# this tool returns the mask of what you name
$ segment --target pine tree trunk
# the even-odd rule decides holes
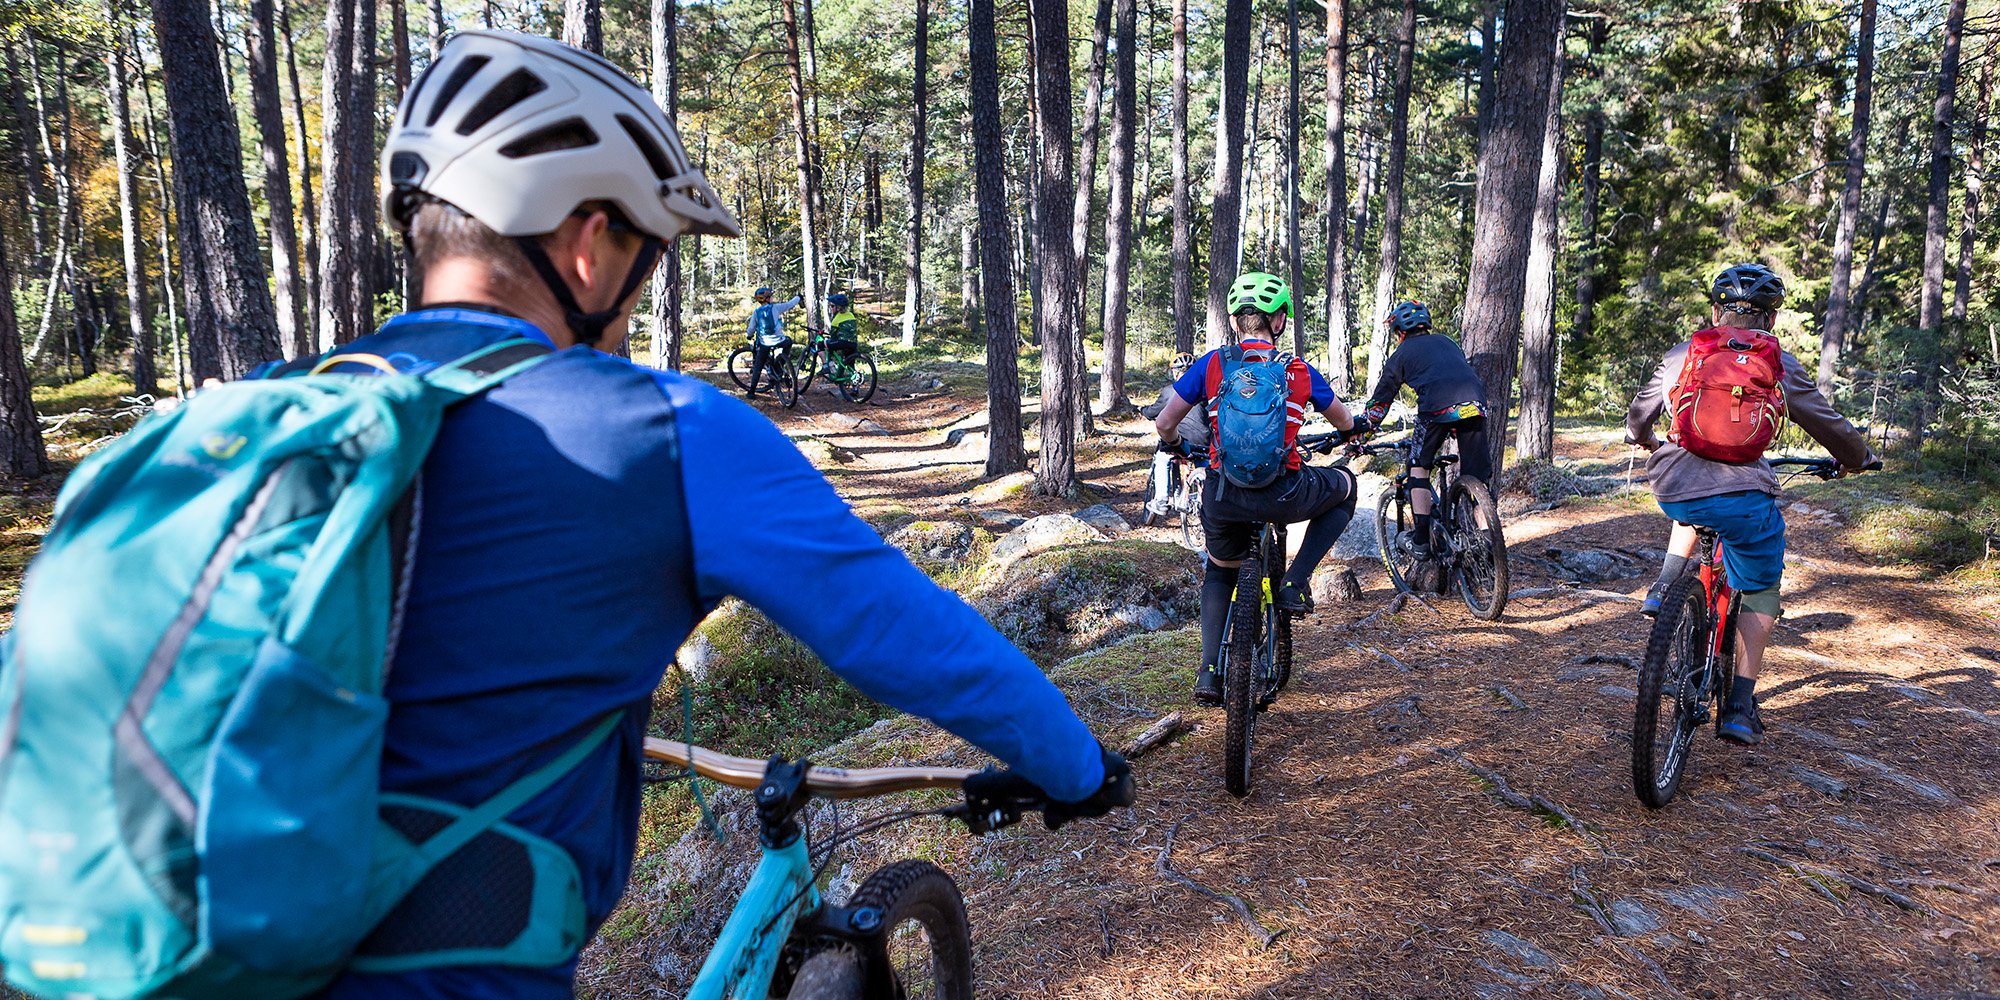
[[[1349,317],[1345,237],[1348,220],[1348,204],[1345,126],[1347,60],[1347,0],[1325,0],[1327,21],[1326,36],[1326,63],[1327,71],[1324,148],[1326,180],[1326,300],[1325,313],[1329,334],[1329,350],[1325,372],[1336,394],[1344,395],[1351,390],[1353,341]]]
[[[304,344],[315,347],[320,341],[315,332],[320,308],[318,213],[313,184],[312,145],[305,113],[289,16],[289,0],[278,0],[279,26],[285,37],[287,74],[292,96],[292,108],[297,130],[300,158],[299,164],[301,239],[300,245],[303,276],[301,308],[301,337]]]
[[[1559,207],[1562,158],[1560,119],[1563,66],[1560,29],[1552,65],[1526,275],[1521,362],[1521,412],[1516,444],[1517,458],[1552,461],[1558,362],[1555,323],[1556,260],[1559,248]]]
[[[800,210],[804,306],[804,315],[809,326],[817,325],[819,285],[816,215],[812,179],[810,122],[807,115],[805,86],[802,72],[800,42],[796,0],[781,0],[780,7],[784,19],[787,63],[793,116],[795,162]]]
[[[960,286],[962,322],[968,334],[978,334],[981,329],[979,318],[978,278],[974,223],[961,222],[959,226],[960,234]]]
[[[1819,390],[1832,398],[1838,362],[1854,311],[1851,290],[1853,254],[1865,175],[1865,165],[1872,97],[1872,84],[1877,0],[1861,0],[1852,125],[1846,151],[1845,176],[1832,255],[1829,293],[1821,339],[1817,378]]]
[[[1071,72],[1066,9],[1062,0],[1029,0],[1034,27],[1038,121],[1040,144],[1036,181],[1040,251],[1034,260],[1043,293],[1034,319],[1042,349],[1040,465],[1037,471],[1037,491],[1046,496],[1075,497],[1079,488],[1076,474],[1077,408],[1082,396],[1080,381],[1081,330],[1072,322],[1078,274],[1073,256],[1062,252],[1073,228],[1073,161],[1074,125],[1071,110]]]
[[[1180,353],[1192,352],[1194,345],[1192,262],[1192,210],[1189,171],[1188,111],[1189,103],[1187,19],[1188,0],[1172,0],[1172,74],[1171,121],[1172,139],[1171,174],[1172,182],[1171,311],[1175,350]]]
[[[988,477],[1020,471],[1027,467],[1021,424],[1021,394],[1018,370],[1019,349],[1015,286],[1011,257],[1013,241],[1010,231],[1005,180],[1005,139],[1001,123],[998,67],[993,0],[969,0],[968,38],[971,123],[975,168],[981,266],[980,295],[985,318],[989,448],[984,471]]]
[[[665,251],[660,265],[653,276],[650,291],[653,313],[650,333],[656,368],[679,370],[684,336],[682,290],[682,242],[678,237]],[[670,123],[678,127],[678,0],[650,0],[650,23],[653,96],[662,106]]]
[[[1086,303],[1089,280],[1088,243],[1103,114],[1102,105],[1113,8],[1112,0],[1098,0],[1093,23],[1092,45],[1082,112],[1082,126],[1076,163],[1072,225],[1068,243],[1077,277],[1073,321],[1080,343],[1086,338],[1089,313]],[[1087,404],[1081,412],[1088,414]]]
[[[434,62],[444,43],[448,30],[448,26],[443,7],[442,0],[430,0],[429,6],[432,26],[431,53]]]
[[[46,450],[32,401],[31,384],[22,352],[22,345],[13,296],[0,294],[0,472],[14,480],[41,476],[48,471]],[[5,240],[0,237],[0,290],[10,291],[15,287]]]
[[[250,90],[253,113],[258,129],[269,219],[273,284],[280,345],[287,360],[313,351],[301,318],[302,309],[296,235],[288,162],[288,148],[279,87],[272,0],[251,0],[246,35],[247,60],[251,75]]]
[[[1287,252],[1292,296],[1295,302],[1302,303],[1309,297],[1304,282],[1303,250],[1300,232],[1301,198],[1300,184],[1301,128],[1299,11],[1298,0],[1288,0],[1287,47],[1289,56],[1286,164],[1287,224]],[[1295,355],[1309,358],[1304,319],[1307,311],[1294,306],[1295,318],[1291,325],[1294,331]]]
[[[30,227],[32,246],[38,249],[47,245],[46,224],[43,216],[44,208],[51,200],[41,164],[37,159],[35,145],[21,138],[15,144],[19,152],[20,169],[30,204],[23,209]],[[10,102],[15,116],[18,137],[24,137],[33,131],[36,118],[30,111],[21,84],[22,74],[13,45],[8,43],[5,47]]]
[[[1408,140],[1408,116],[1415,35],[1415,0],[1404,0],[1396,40],[1396,64],[1386,176],[1384,183],[1383,231],[1380,239],[1374,301],[1369,320],[1372,335],[1369,356],[1368,385],[1375,385],[1389,352],[1389,336],[1383,321],[1395,299],[1405,207],[1403,187]]]
[[[122,19],[116,4],[107,3],[105,9],[112,31],[112,45],[107,57],[107,77],[117,175],[128,325],[132,348],[131,373],[137,395],[158,395],[159,387],[150,328],[146,320],[145,277],[141,254],[143,239],[139,233],[139,206],[134,144],[125,70]]]
[[[1210,348],[1220,347],[1229,337],[1227,297],[1241,259],[1241,190],[1244,167],[1245,123],[1248,82],[1248,61],[1251,56],[1252,12],[1249,0],[1225,0],[1221,78],[1221,104],[1217,120],[1215,173],[1211,190],[1210,239],[1207,315],[1207,343]]]
[[[1983,184],[1984,147],[1987,135],[1995,62],[2000,59],[2000,38],[1989,37],[1985,59],[1980,71],[1977,98],[1970,115],[1972,127],[1965,173],[1965,190],[1961,219],[1961,235],[1951,314],[1953,320],[1962,324],[1966,319],[1969,306],[1973,259],[1978,241],[1977,227]]]
[[[239,377],[255,366],[280,355],[274,311],[257,247],[248,196],[241,170],[242,148],[235,117],[225,95],[214,35],[200,0],[151,0],[161,53],[172,144],[182,270],[190,327],[192,372],[196,380]]]
[[[1496,91],[1494,73],[1501,46],[1498,40],[1496,18],[1500,4],[1499,0],[1483,0],[1481,7],[1481,51],[1478,70],[1478,97],[1477,102],[1476,135],[1481,142],[1490,125]]]
[[[1933,343],[1943,320],[1943,297],[1946,237],[1956,93],[1966,0],[1952,0],[1945,27],[1942,56],[1939,67],[1937,97],[1934,105],[1923,264],[1919,329],[1930,332]]]
[[[1564,12],[1564,0],[1509,0],[1505,14],[1510,34],[1496,70],[1497,89],[1490,131],[1481,145],[1476,186],[1477,213],[1462,328],[1464,352],[1485,385],[1491,408],[1487,426],[1494,472],[1501,470],[1517,352],[1520,345],[1522,309],[1539,165],[1547,123],[1551,86]]]
[[[904,346],[910,347],[916,344],[918,316],[922,297],[922,270],[925,145],[927,126],[927,85],[929,45],[928,0],[916,0],[916,15],[914,53],[912,128],[907,176],[909,218],[906,226],[905,257],[906,282],[902,337]],[[873,224],[880,225],[879,213]]]
[[[140,67],[140,90],[145,116],[146,154],[151,163],[155,192],[159,203],[157,239],[161,297],[166,308],[168,341],[174,362],[175,395],[184,395],[189,385],[188,368],[173,271],[173,255],[170,234],[177,214],[158,139],[159,127],[152,100],[152,89],[146,79],[143,50],[136,27],[128,25],[127,39],[132,43],[135,59]]]
[[[1105,237],[1106,252],[1103,318],[1103,362],[1099,386],[1099,403],[1107,414],[1129,407],[1126,383],[1126,358],[1133,234],[1133,185],[1137,118],[1136,67],[1137,25],[1135,0],[1116,0],[1115,13],[1117,56],[1115,61],[1112,130],[1108,164],[1109,188]]]
[[[602,12],[600,0],[564,0],[563,41],[567,44],[601,55],[603,51],[603,35]]]
[[[1580,182],[1582,197],[1581,228],[1576,289],[1577,310],[1570,334],[1572,343],[1586,342],[1592,334],[1597,290],[1603,141],[1606,125],[1602,104],[1594,102],[1584,121],[1584,145]],[[1598,58],[1608,33],[1609,17],[1607,13],[1592,20],[1590,28],[1588,73],[1593,80],[1601,79],[1603,73]]]

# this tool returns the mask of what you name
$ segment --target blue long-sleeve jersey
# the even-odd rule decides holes
[[[1080,800],[1104,779],[1097,743],[1044,674],[957,597],[938,587],[858,519],[789,441],[759,413],[701,382],[579,347],[562,352],[449,413],[424,470],[424,505],[406,620],[387,688],[391,707],[382,769],[384,789],[474,805],[557,755],[609,712],[627,711],[618,733],[566,778],[509,817],[512,823],[557,842],[577,859],[591,927],[606,918],[627,883],[639,816],[641,747],[651,695],[692,627],[727,595],[743,598],[814,650],[831,668],[870,697],[933,721],[1008,763],[1059,799]],[[367,352],[415,371],[509,338],[548,339],[526,321],[473,309],[445,308],[402,315],[341,352]],[[325,994],[337,998],[569,997],[573,964],[545,970],[459,967],[383,976],[349,974]],[[842,614],[797,598],[799,579],[844,596]],[[685,519],[658,515],[684,504]]]

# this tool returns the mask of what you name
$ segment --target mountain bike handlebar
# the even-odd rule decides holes
[[[806,787],[815,796],[834,799],[869,798],[903,791],[932,788],[961,789],[966,778],[979,772],[970,769],[910,767],[850,769],[812,765],[807,774]],[[682,742],[649,737],[645,741],[645,757],[689,768],[702,777],[739,788],[756,789],[763,782],[769,762],[730,755]]]
[[[1839,477],[1846,471],[1837,460],[1830,458],[1779,458],[1768,461],[1773,468],[1788,467],[1798,468],[1801,473],[1811,475],[1822,480],[1831,480]],[[1882,468],[1881,459],[1876,459],[1861,467],[1861,471],[1876,471]]]

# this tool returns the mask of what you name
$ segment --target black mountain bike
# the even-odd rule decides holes
[[[1710,706],[1726,702],[1734,675],[1738,595],[1727,583],[1721,540],[1713,529],[1697,525],[1696,558],[1690,560],[1686,571],[1668,586],[1652,628],[1639,674],[1633,734],[1632,771],[1635,791],[1644,805],[1657,810],[1673,799],[1684,776],[1695,730],[1714,718],[1719,729],[1720,719]],[[1840,475],[1841,468],[1834,459],[1771,459],[1770,466],[1798,468],[1788,479],[1804,474],[1828,481]],[[1879,470],[1879,460],[1865,467]]]
[[[877,386],[877,372],[875,363],[869,354],[857,351],[850,361],[832,350],[825,331],[809,327],[807,344],[803,354],[795,361],[794,370],[799,394],[807,391],[816,376],[823,374],[838,390],[843,398],[853,403],[867,403],[875,393]]]
[[[726,366],[733,382],[746,393],[761,391],[774,393],[785,408],[793,408],[803,387],[794,372],[793,345],[769,351],[767,365],[760,371],[752,373],[755,357],[755,345],[747,343],[738,347],[730,354]],[[752,385],[753,373],[757,383]]]
[[[1499,509],[1489,485],[1475,478],[1452,475],[1458,455],[1438,455],[1431,471],[1431,561],[1437,566],[1437,592],[1444,593],[1455,583],[1466,606],[1480,619],[1499,620],[1508,598],[1508,562]],[[1419,589],[1418,562],[1407,539],[1415,524],[1409,468],[1420,443],[1415,435],[1398,441],[1360,446],[1354,450],[1362,454],[1400,453],[1402,467],[1391,488],[1382,492],[1378,501],[1376,529],[1379,555],[1395,587],[1406,594]]]
[[[1257,715],[1269,709],[1289,681],[1292,671],[1293,651],[1290,616],[1278,610],[1273,597],[1284,576],[1287,553],[1285,524],[1265,523],[1250,554],[1243,559],[1224,627],[1224,641],[1217,662],[1225,707],[1224,762],[1225,788],[1238,798],[1248,794]],[[1337,433],[1299,436],[1296,443],[1303,453],[1329,452],[1341,436]]]

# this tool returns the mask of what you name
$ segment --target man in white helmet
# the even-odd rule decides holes
[[[580,909],[593,932],[626,887],[639,814],[641,748],[654,688],[695,624],[728,595],[755,605],[866,694],[937,722],[998,757],[1061,803],[1055,816],[1097,815],[1131,799],[1129,769],[1100,746],[1043,674],[956,597],[934,585],[849,511],[826,481],[764,417],[701,382],[601,353],[622,339],[640,288],[666,242],[682,234],[741,235],[647,92],[603,59],[551,41],[499,31],[457,34],[403,100],[384,149],[383,203],[392,225],[407,234],[422,281],[421,306],[343,349],[416,372],[507,339],[538,341],[557,353],[480,397],[450,410],[425,468],[408,606],[387,684],[391,713],[381,767],[384,791],[469,807],[556,759],[612,714],[622,721],[575,769],[506,817],[513,832],[492,831],[448,857],[377,928],[325,997],[350,998],[569,998],[580,941],[537,906]],[[797,597],[799,578],[821,581],[865,605],[834,616]],[[395,799],[383,816],[414,841],[439,827],[440,815]],[[543,892],[551,849],[575,863],[576,887]]]

